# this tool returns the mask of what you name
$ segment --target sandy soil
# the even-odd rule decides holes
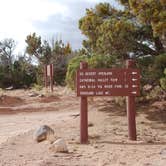
[[[137,105],[137,141],[128,141],[128,131],[126,113],[126,108],[115,105],[110,97],[89,99],[89,143],[85,145],[81,145],[79,142],[79,98],[75,97],[74,93],[67,90],[66,88],[58,87],[53,94],[43,91],[37,93],[41,95],[35,95],[34,90],[19,90],[0,92],[0,166],[166,166],[166,101],[156,102],[151,105]],[[34,142],[32,138],[34,130],[39,126],[44,124],[49,125],[54,129],[57,137],[64,138],[67,142],[69,153],[54,153],[49,151],[50,144],[46,141],[39,143]]]

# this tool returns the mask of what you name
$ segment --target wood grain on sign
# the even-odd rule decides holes
[[[77,71],[77,96],[138,96],[140,93],[140,71],[137,69],[128,68],[130,69],[81,69]]]

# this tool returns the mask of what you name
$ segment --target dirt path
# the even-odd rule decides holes
[[[72,112],[78,111],[78,107],[77,107],[79,104],[78,100],[73,100],[74,94],[63,96],[59,94],[62,90],[57,89],[56,95],[54,94],[45,94],[43,91],[38,94],[35,92],[29,92],[21,90],[14,91],[12,94],[9,90],[9,92],[5,92],[1,98],[0,103],[0,143],[4,142],[5,141],[9,138],[15,136],[20,135],[38,127],[41,125],[45,124],[50,125],[54,124],[69,118],[74,113]],[[33,96],[35,97],[29,97],[29,94],[34,94],[32,93],[37,94]],[[42,95],[44,96],[40,97],[40,93],[44,94]],[[67,99],[70,98],[70,100]],[[63,101],[66,100],[65,102]]]
[[[27,132],[35,129],[40,126],[44,124],[51,125],[58,123],[63,122],[63,120],[66,120],[71,118],[72,112],[56,112],[50,111],[52,112],[44,112],[26,113],[22,113],[14,115],[1,115],[0,118],[0,145],[3,141],[4,143],[8,138],[23,134]]]
[[[58,100],[52,100],[52,97],[48,96],[44,98],[36,97],[28,97],[26,93],[21,92],[16,92],[17,95],[24,100],[24,104],[12,106],[5,106],[5,108],[10,109],[6,115],[0,110],[1,115],[0,116],[0,166],[111,166],[166,166],[166,115],[164,110],[155,109],[137,106],[137,141],[128,141],[128,133],[126,112],[124,107],[119,107],[114,105],[109,98],[104,99],[102,98],[98,98],[94,100],[89,100],[89,144],[85,145],[79,144],[79,99],[73,94],[63,94],[61,89],[57,89],[58,95]],[[50,144],[46,141],[39,143],[34,142],[32,138],[33,134],[35,128],[44,124],[50,125],[55,131],[57,137],[64,138],[67,142],[69,153],[53,153],[49,151]],[[164,109],[163,102],[162,105]]]

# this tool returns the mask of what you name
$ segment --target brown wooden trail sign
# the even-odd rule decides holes
[[[81,69],[77,71],[77,96],[135,96],[139,95],[139,81],[140,83],[139,70],[137,69]]]
[[[53,75],[54,73],[53,64],[48,64],[50,65],[45,65],[44,70],[44,75],[45,85],[46,89],[48,85],[47,86],[48,82],[48,78],[49,80],[51,92],[53,92]]]
[[[135,111],[135,96],[141,95],[140,94],[140,72],[139,70],[134,68],[135,64],[133,60],[128,60],[126,64],[127,68],[123,69],[88,69],[88,65],[85,61],[80,63],[80,68],[77,72],[76,83],[77,81],[77,96],[81,96],[80,113],[80,142],[83,143],[87,143],[88,141],[88,113],[87,97],[90,96],[126,96],[127,106],[128,128],[129,139],[132,140],[136,140],[136,132]]]

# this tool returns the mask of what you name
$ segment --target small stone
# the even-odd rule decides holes
[[[121,165],[126,165],[126,162],[120,162]]]
[[[149,163],[145,163],[144,166],[151,166],[153,164]]]
[[[45,94],[41,94],[37,96],[40,97],[41,97],[41,98],[46,96],[43,95]]]
[[[95,125],[92,123],[88,123],[88,127],[93,127]]]
[[[4,89],[8,90],[13,90],[14,89],[13,86],[11,86]]]
[[[34,92],[30,93],[27,95],[30,97],[36,97],[40,94],[38,94]]]
[[[143,121],[141,121],[140,124],[145,124],[145,122]]]
[[[149,143],[151,143],[155,142],[151,139],[150,139],[145,142]]]
[[[94,145],[94,148],[99,148],[98,145]]]
[[[74,148],[73,151],[74,152],[76,152],[78,150]]]
[[[61,152],[62,153],[68,153],[68,149],[66,143],[64,139],[59,139],[57,140],[53,143],[49,149],[51,151],[55,153]]]
[[[164,149],[162,149],[160,153],[162,155],[166,155],[166,148]]]
[[[76,118],[81,115],[79,113],[75,114],[69,115],[75,118]]]
[[[16,143],[14,142],[12,142],[11,145],[16,145]]]
[[[75,157],[82,157],[84,155],[80,154],[76,154],[78,155],[75,155]]]

